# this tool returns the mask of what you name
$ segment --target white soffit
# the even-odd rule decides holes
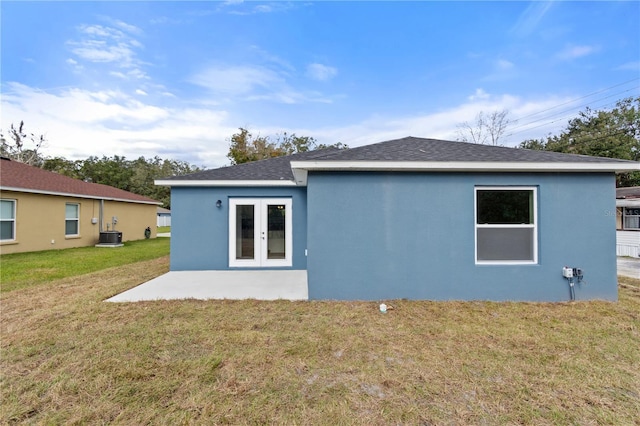
[[[290,180],[155,180],[154,184],[158,186],[166,186],[177,187],[181,186],[190,187],[245,187],[249,186],[258,187],[281,187],[296,186],[296,183]]]

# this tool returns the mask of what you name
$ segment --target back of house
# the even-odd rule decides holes
[[[172,220],[171,269],[175,271],[201,270],[305,270],[310,299],[363,300],[393,299],[562,301],[573,298],[617,300],[615,221],[615,173],[640,170],[639,162],[410,137],[344,150],[320,150],[205,171],[155,182],[172,187]]]

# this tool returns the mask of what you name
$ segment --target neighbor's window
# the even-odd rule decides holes
[[[476,187],[476,263],[537,263],[536,187]]]
[[[8,241],[15,240],[15,212],[16,200],[6,200],[2,199],[4,200],[0,200],[0,241]]]
[[[628,230],[640,230],[640,208],[634,208],[624,207],[623,224],[623,229]]]
[[[79,204],[68,203],[66,204],[65,221],[65,236],[74,236],[79,235]]]

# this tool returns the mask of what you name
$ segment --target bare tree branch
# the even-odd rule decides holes
[[[501,111],[495,111],[487,115],[482,111],[477,114],[474,123],[464,122],[457,126],[458,141],[469,142],[479,144],[486,144],[489,140],[492,145],[498,145],[500,140],[506,129],[509,123],[508,112],[506,109]]]

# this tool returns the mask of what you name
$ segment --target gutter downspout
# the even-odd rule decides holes
[[[104,199],[101,199],[100,201],[99,216],[99,232],[102,233],[103,231],[103,221],[104,203]]]

